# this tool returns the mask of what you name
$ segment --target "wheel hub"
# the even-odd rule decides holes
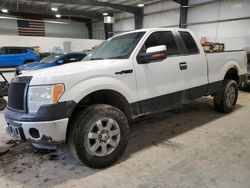
[[[108,118],[103,118],[94,123],[91,127],[88,134],[87,141],[88,148],[89,152],[97,156],[106,156],[110,154],[116,149],[119,144],[121,136],[120,132],[120,128],[118,124],[114,119]]]
[[[98,135],[100,136],[98,137],[100,142],[104,142],[105,144],[110,138],[109,131],[106,130],[102,132]]]

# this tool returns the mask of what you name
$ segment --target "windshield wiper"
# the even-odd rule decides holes
[[[103,58],[92,58],[89,60],[103,60]]]

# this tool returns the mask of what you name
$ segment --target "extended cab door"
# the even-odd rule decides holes
[[[188,77],[188,73],[185,65],[183,62],[183,57],[180,56],[180,52],[173,33],[170,31],[155,31],[148,36],[141,47],[141,49],[137,56],[141,53],[145,53],[147,48],[155,46],[166,45],[167,49],[167,57],[165,60],[143,64],[139,64],[138,60],[134,60],[134,62],[137,83],[140,113],[150,112],[164,108],[174,105],[184,103],[188,95],[187,90],[189,86]]]
[[[182,57],[183,61],[187,64],[188,79],[189,93],[189,100],[190,100],[206,95],[208,87],[208,75],[207,60],[203,50],[199,50],[199,46],[201,49],[201,45],[198,45],[199,41],[195,41],[195,40],[191,34],[187,31],[178,31],[176,33],[180,41],[182,47],[183,47],[182,51],[183,51]]]

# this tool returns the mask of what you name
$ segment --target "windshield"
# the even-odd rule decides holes
[[[55,55],[51,55],[41,60],[40,63],[44,63],[44,64],[48,63],[52,63],[56,60],[57,60],[63,56],[63,54],[53,54]]]
[[[112,38],[104,42],[93,50],[90,54],[83,59],[85,60],[90,60],[109,59],[125,59],[129,58],[129,57],[140,40],[145,33],[146,32],[134,32],[136,33],[132,33],[126,34]]]
[[[9,48],[4,47],[0,48],[0,54],[9,54],[7,53],[11,50],[7,49]]]
[[[5,48],[0,48],[0,54],[5,54],[6,52]]]

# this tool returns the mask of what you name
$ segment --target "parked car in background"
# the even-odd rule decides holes
[[[31,48],[25,47],[4,47],[0,48],[0,67],[16,67],[20,65],[38,61],[40,60],[40,56]]]
[[[17,67],[15,72],[17,76],[18,75],[22,74],[22,73],[34,70],[42,69],[44,68],[51,67],[63,64],[75,62],[81,61],[87,54],[88,53],[80,52],[68,52],[70,53],[58,54],[54,54],[47,57],[43,59],[39,62],[36,62],[22,65]]]
[[[247,56],[247,76],[246,81],[242,84],[244,85],[240,86],[240,88],[241,90],[250,91],[250,53],[248,53]]]

